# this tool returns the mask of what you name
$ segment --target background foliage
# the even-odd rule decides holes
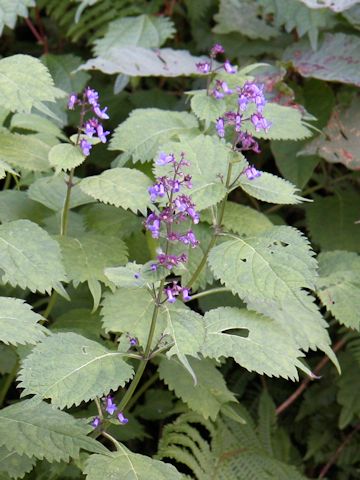
[[[235,480],[293,480],[321,478],[344,480],[360,478],[360,220],[359,195],[360,146],[359,81],[360,61],[360,3],[355,0],[63,0],[0,0],[0,467],[0,480],[18,479]],[[152,163],[161,151],[186,154],[193,183],[192,196],[202,221],[193,228],[201,246],[189,252],[189,262],[173,270],[183,285],[193,285],[193,301],[160,304],[153,340],[145,349],[154,309],[152,290],[163,287],[163,275],[148,270],[160,244],[144,229],[144,218],[153,207],[147,190],[164,169]],[[215,121],[234,107],[234,96],[217,102],[194,64],[206,60],[213,43],[221,43],[237,72],[231,76],[220,68],[215,77],[234,89],[252,81],[263,84],[267,102],[263,115],[273,123],[268,132],[247,128],[259,141],[262,153],[229,151],[229,143],[216,135]],[[68,95],[89,85],[99,91],[102,104],[108,106],[111,143],[95,145],[86,161],[76,141],[79,116],[67,108]],[[90,425],[95,416],[105,414],[101,399],[109,393],[124,409],[127,425],[113,417],[103,421],[104,429]],[[140,364],[145,369],[135,393],[128,388]],[[253,181],[242,173],[252,164],[263,174]],[[69,172],[72,185],[64,224],[64,202],[69,190]]]

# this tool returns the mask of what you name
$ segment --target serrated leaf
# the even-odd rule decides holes
[[[349,108],[338,108],[334,109],[327,125],[323,130],[323,133],[311,142],[306,145],[304,149],[300,152],[300,155],[311,155],[316,154],[330,163],[341,163],[351,170],[360,170],[360,143],[359,139],[360,131],[360,102],[355,96]],[[299,158],[299,162],[307,159],[305,158]]]
[[[159,376],[171,390],[175,392],[176,396],[180,398],[194,411],[202,415],[206,418],[210,418],[215,421],[221,407],[229,402],[236,402],[236,398],[228,389],[222,375],[211,360],[201,359],[189,358],[189,362],[194,373],[197,379],[197,385],[194,387],[193,379],[178,360],[161,359],[159,370]]]
[[[25,400],[0,410],[0,445],[15,451],[19,454],[40,459],[44,458],[51,462],[63,460],[67,461],[71,458],[78,458],[81,448],[94,452],[107,452],[100,443],[86,436],[93,428],[81,420],[77,420],[71,415],[61,411],[44,402],[36,402],[32,400]]]
[[[162,462],[158,460],[154,460],[149,457],[131,452],[123,444],[118,444],[118,452],[107,455],[91,455],[87,461],[84,472],[87,480],[98,480],[100,477],[103,480],[111,480],[117,478],[123,478],[127,480],[181,480],[182,476],[172,465]]]
[[[102,345],[77,334],[70,332],[66,333],[55,333],[36,346],[23,362],[18,378],[20,382],[19,387],[24,389],[22,395],[34,394],[46,398],[50,398],[55,405],[62,408],[78,405],[83,401],[88,401],[107,394],[112,390],[116,390],[127,382],[133,376],[133,368],[125,362],[123,353],[109,350]]]
[[[23,300],[15,298],[5,297],[0,297],[0,340],[6,344],[13,344],[13,345],[30,343],[34,344],[43,339],[47,331],[43,326],[37,323],[43,318],[40,315],[32,311],[30,306]]]
[[[66,183],[68,176],[62,173],[58,175],[44,177],[37,179],[32,183],[27,191],[29,198],[44,205],[50,209],[58,212],[63,210],[67,187]],[[72,187],[69,208],[75,208],[82,205],[94,202],[94,199],[90,196],[84,193],[79,187],[79,181],[81,180],[74,176],[73,181],[76,184]]]
[[[1,179],[5,177],[7,173],[9,173],[13,175],[18,175],[11,167],[11,166],[4,161],[0,159],[0,179]]]
[[[358,73],[360,64],[360,38],[354,35],[347,35],[343,33],[326,33],[317,50],[314,52],[307,41],[302,41],[291,45],[284,53],[284,59],[291,62],[296,70],[304,77],[309,77],[316,78],[328,81],[335,81],[360,86],[360,82]]]
[[[66,140],[66,138],[57,125],[45,117],[32,113],[17,113],[12,116],[10,125],[12,130],[15,129],[19,129],[28,130],[61,138]]]
[[[42,111],[46,109],[42,102],[46,101],[55,102],[56,99],[63,96],[64,92],[54,87],[54,84],[49,72],[39,59],[27,55],[17,54],[0,60],[0,104],[12,112],[16,111],[30,113],[33,106]]]
[[[27,135],[15,134],[8,132],[0,132],[0,157],[11,165],[22,170],[25,170],[39,172],[44,172],[50,170],[51,167],[48,160],[48,154],[50,150],[50,145],[43,141],[35,135]]]
[[[318,256],[319,266],[319,277],[317,281],[317,294],[323,304],[335,317],[339,322],[350,328],[354,328],[360,331],[360,294],[360,256],[355,253],[343,251],[336,251],[334,252],[323,252]]]
[[[109,292],[105,293],[101,311],[103,326],[106,332],[123,333],[121,332],[129,333],[130,337],[135,337],[139,340],[139,344],[143,346],[146,345],[151,322],[152,315],[154,310],[154,300],[146,288],[120,288],[113,293]],[[157,320],[154,336],[154,342],[157,342],[166,327],[166,322],[162,309],[160,309]]]
[[[222,101],[216,100],[212,95],[208,95],[206,90],[199,90],[201,91],[194,92],[191,97],[191,108],[193,112],[200,120],[204,120],[208,122],[215,122],[217,118],[221,117],[225,113],[226,109],[226,103]]]
[[[61,171],[67,171],[72,169],[82,164],[86,157],[83,155],[78,147],[74,145],[63,143],[53,146],[49,152],[49,162],[52,167],[54,167],[57,173]]]
[[[198,126],[198,122],[194,116],[185,112],[176,112],[157,109],[153,108],[149,109],[137,109],[132,112],[127,120],[118,126],[113,135],[110,145],[111,150],[123,150],[127,155],[132,156],[134,162],[139,161],[143,162],[153,159],[158,149],[160,144],[164,143],[172,138],[181,134],[185,134]]]
[[[30,472],[33,468],[36,462],[35,458],[30,458],[24,455],[20,455],[15,452],[17,451],[10,451],[3,445],[0,449],[0,472],[9,474],[7,475],[12,478],[16,479],[24,477],[26,473]]]
[[[109,23],[108,29],[104,37],[94,42],[94,54],[97,56],[106,56],[109,49],[116,47],[126,46],[131,45],[149,48],[159,48],[166,40],[174,35],[175,31],[173,23],[169,17],[158,17],[146,15],[140,15],[135,17],[129,17],[121,18]]]
[[[63,254],[63,262],[68,280],[73,282],[76,288],[80,283],[87,282],[94,299],[94,310],[96,310],[100,302],[101,292],[100,281],[106,284],[109,284],[108,280],[104,273],[105,268],[121,265],[127,263],[127,249],[125,243],[121,240],[115,237],[94,233],[87,233],[77,238],[72,238],[67,236],[57,237],[59,243]]]
[[[65,271],[62,262],[59,244],[49,236],[47,232],[34,223],[27,220],[17,220],[0,226],[0,268],[3,272],[1,279],[4,283],[9,283],[13,286],[18,286],[24,289],[28,288],[33,292],[38,291],[42,293],[46,292],[50,293],[52,288],[61,292],[63,289],[61,282],[66,280]]]
[[[274,226],[269,219],[263,214],[254,209],[247,206],[228,201],[226,204],[222,224],[226,231],[230,231],[239,234],[239,235],[252,236],[262,232]],[[208,210],[201,213],[201,220],[206,222],[212,225],[212,217],[210,211]]]
[[[112,75],[121,73],[130,76],[140,76],[144,77],[149,76],[174,77],[183,76],[197,75],[198,71],[196,67],[196,63],[207,61],[208,57],[197,57],[193,56],[186,50],[176,50],[169,48],[155,49],[151,49],[138,46],[125,46],[121,47],[113,47],[108,50],[104,56],[100,56],[89,60],[79,68],[86,70],[99,70],[106,74]]]
[[[214,32],[220,34],[225,34],[233,32],[238,32],[252,39],[261,38],[267,40],[278,35],[277,30],[267,24],[264,19],[259,18],[258,6],[249,0],[221,0],[219,12],[213,17],[217,24],[213,29]]]
[[[176,158],[180,158],[181,152],[185,152],[185,158],[190,163],[189,167],[184,168],[184,172],[191,175],[192,188],[188,192],[198,211],[205,209],[218,203],[225,197],[227,190],[224,184],[224,179],[226,178],[229,161],[233,162],[232,175],[231,180],[235,180],[243,170],[247,164],[243,155],[239,153],[235,153],[231,152],[229,147],[216,138],[204,135],[199,135],[189,141],[183,140],[180,142],[171,142],[160,145],[160,150],[166,152],[175,154]],[[155,171],[156,175],[161,176],[172,173],[172,166],[156,166]]]
[[[0,35],[2,34],[4,26],[14,29],[18,16],[24,17],[28,17],[28,7],[35,7],[35,0],[0,0]]]
[[[233,358],[239,364],[250,371],[255,371],[260,374],[265,374],[269,376],[279,376],[296,380],[298,376],[297,368],[309,372],[299,359],[303,354],[289,334],[274,321],[269,318],[247,310],[228,307],[222,307],[206,312],[204,317],[205,327],[205,339],[200,352],[206,357],[219,359],[223,356]]]
[[[291,183],[286,180],[266,172],[261,172],[261,175],[251,180],[245,175],[241,175],[238,181],[238,185],[248,194],[260,200],[271,203],[284,204],[297,204],[306,199],[296,194],[297,188]]]
[[[257,132],[251,122],[246,123],[246,130],[255,137],[274,140],[300,140],[312,136],[313,134],[304,121],[301,111],[297,108],[285,106],[270,102],[265,105],[263,114],[266,119],[272,122],[272,125],[267,133],[263,131]]]
[[[358,0],[335,0],[337,1],[331,0],[299,0],[311,8],[325,8],[323,7],[329,8],[334,11],[337,12],[341,12],[350,8],[354,5],[358,3]]]
[[[101,204],[94,204],[87,207],[81,212],[85,222],[86,228],[89,230],[112,236],[116,236],[119,238],[126,238],[130,236],[141,229],[142,225],[142,220],[132,212],[109,205]]]
[[[126,209],[131,209],[135,214],[139,210],[144,216],[150,203],[148,188],[151,184],[150,179],[143,173],[137,170],[126,168],[115,168],[102,172],[104,173],[83,179],[80,183],[80,187],[83,192],[102,202]]]
[[[311,238],[314,244],[320,245],[323,250],[346,250],[360,252],[360,225],[355,223],[359,220],[358,197],[358,193],[350,189],[347,191],[336,191],[335,195],[324,197],[315,196],[314,203],[307,205],[306,210],[306,215],[307,223]]]

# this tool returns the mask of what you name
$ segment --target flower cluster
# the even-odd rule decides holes
[[[235,66],[231,65],[230,61],[227,58],[219,67],[213,68],[213,61],[218,55],[226,53],[223,46],[219,44],[215,44],[210,51],[210,61],[200,62],[195,65],[199,73],[206,74],[212,73],[217,71],[223,68],[227,73],[232,74],[236,73],[237,70]]]
[[[187,263],[188,255],[184,252],[178,255],[169,253],[170,245],[175,242],[185,245],[191,248],[197,247],[199,243],[194,232],[190,227],[185,230],[180,231],[180,224],[189,220],[194,224],[199,223],[199,216],[190,197],[181,191],[184,187],[187,189],[192,189],[191,176],[183,172],[183,168],[190,166],[182,152],[178,161],[173,154],[161,153],[155,163],[159,166],[163,166],[167,165],[172,167],[172,172],[170,176],[166,176],[157,177],[153,186],[149,187],[148,191],[152,202],[165,202],[157,213],[151,212],[145,221],[145,228],[150,231],[153,238],[157,239],[162,238],[166,238],[166,250],[158,249],[157,254],[157,259],[152,263],[151,267],[155,272],[160,266],[170,271],[181,264]],[[172,303],[177,299],[175,297],[182,293],[184,301],[191,299],[190,298],[188,289],[180,287],[174,282],[172,286],[168,286],[164,289],[169,302]],[[176,230],[173,228],[177,226]]]
[[[103,407],[107,413],[111,416],[118,410],[117,406],[113,401],[112,396],[108,396],[102,399]],[[120,424],[124,425],[128,423],[128,419],[126,418],[122,412],[118,412],[117,415],[116,415],[120,423]],[[101,418],[97,416],[96,416],[91,423],[91,425],[95,428],[97,428],[101,423]]]
[[[92,138],[97,137],[102,143],[106,143],[107,137],[110,133],[109,131],[105,131],[100,121],[110,119],[107,113],[107,107],[101,109],[99,102],[99,95],[97,91],[88,87],[84,91],[80,99],[75,93],[71,94],[68,101],[68,108],[73,111],[77,105],[81,107],[81,117],[84,118],[87,113],[93,113],[97,116],[88,119],[81,125],[80,129],[87,137]],[[85,138],[81,138],[79,144],[84,156],[88,156],[93,145]]]

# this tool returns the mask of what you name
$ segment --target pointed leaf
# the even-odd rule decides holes
[[[61,282],[66,280],[64,268],[61,259],[61,255],[60,248],[57,242],[50,237],[47,232],[34,223],[27,220],[18,220],[0,225],[0,267],[3,271],[2,280],[5,283],[9,283],[13,286],[18,286],[22,288],[28,288],[32,291],[38,291],[42,293],[50,292],[52,288],[62,291]]]
[[[52,167],[54,167],[57,173],[62,170],[67,171],[72,169],[78,166],[83,163],[86,157],[83,155],[78,147],[74,145],[63,143],[53,146],[49,152],[49,162]]]
[[[14,29],[17,20],[17,16],[26,17],[28,16],[28,7],[35,7],[35,0],[1,0],[0,7],[0,35],[2,34],[4,26]]]
[[[83,401],[88,401],[107,394],[112,390],[117,390],[119,386],[123,386],[133,376],[133,368],[124,361],[124,354],[116,351],[110,351],[102,345],[77,334],[68,332],[54,334],[36,346],[23,362],[19,377],[20,382],[19,387],[24,389],[23,395],[34,394],[39,395],[43,398],[50,398],[55,405],[61,408],[78,405]]]
[[[20,455],[14,451],[10,451],[3,445],[0,449],[0,473],[8,473],[9,477],[17,479],[19,478],[23,478],[26,473],[30,472],[33,468],[36,462],[35,458],[30,458],[24,455]]]
[[[9,173],[13,175],[18,175],[11,167],[11,166],[4,161],[0,159],[0,179],[1,179],[5,177],[7,173]]]
[[[114,168],[103,172],[102,174],[86,178],[81,181],[80,187],[83,192],[104,203],[108,203],[117,207],[121,207],[125,209],[129,209],[136,213],[139,211],[145,215],[146,210],[150,203],[148,188],[151,184],[150,179],[143,173],[137,170],[126,168]]]

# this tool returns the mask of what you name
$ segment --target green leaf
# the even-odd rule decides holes
[[[79,71],[78,68],[82,62],[81,58],[72,54],[58,55],[60,54],[48,54],[41,56],[42,63],[46,66],[55,82],[55,85],[68,93],[79,92],[85,87],[90,79],[90,75],[83,71]]]
[[[88,230],[96,231],[96,232],[120,238],[126,238],[130,236],[141,229],[142,225],[141,219],[133,213],[127,210],[104,204],[95,204],[93,205],[89,205],[86,209],[82,210],[82,214],[85,220],[85,224]]]
[[[94,42],[94,54],[97,56],[106,56],[109,49],[115,47],[130,46],[128,45],[140,46],[148,48],[158,48],[169,38],[173,36],[175,32],[174,25],[169,17],[158,17],[146,15],[141,15],[134,17],[129,17],[121,18],[109,23],[108,29],[104,37]]]
[[[64,139],[66,140],[66,138],[57,125],[45,117],[32,113],[17,113],[12,116],[10,125],[12,130],[17,129],[29,130],[35,132],[37,132]]]
[[[80,183],[80,187],[83,192],[102,202],[126,209],[131,209],[135,214],[138,211],[145,215],[147,208],[150,204],[150,198],[148,192],[148,188],[151,184],[150,179],[143,173],[137,170],[126,168],[115,168],[102,172],[104,173],[83,179]]]
[[[314,244],[318,245],[324,250],[346,250],[360,252],[360,227],[356,223],[360,218],[358,206],[358,193],[353,190],[349,189],[346,191],[334,191],[335,195],[324,197],[315,196],[314,203],[306,206],[306,217],[311,239]]]
[[[297,380],[298,376],[297,368],[310,373],[298,358],[304,356],[290,335],[279,325],[274,320],[247,310],[228,307],[222,307],[206,312],[204,317],[205,325],[205,339],[200,352],[206,357],[218,359],[224,356],[231,357],[239,364],[248,370],[271,376],[282,377]]]
[[[143,288],[120,288],[113,293],[106,292],[102,304],[101,314],[102,318],[103,326],[106,332],[123,333],[128,333],[132,337],[136,337],[142,346],[146,345],[155,303],[147,289]],[[159,310],[154,337],[154,344],[159,340],[160,336],[164,331],[166,327],[166,319],[164,318],[163,309]]]
[[[50,170],[50,165],[48,159],[48,154],[50,150],[51,146],[34,135],[27,135],[15,134],[7,132],[0,132],[0,157],[11,165],[22,170],[28,171],[43,172]]]
[[[208,122],[215,122],[217,118],[221,117],[225,113],[226,109],[226,103],[222,101],[216,100],[212,95],[208,95],[206,90],[200,90],[191,94],[191,108],[193,112],[200,120],[204,120]]]
[[[61,171],[67,171],[72,169],[82,164],[86,157],[83,155],[78,147],[74,145],[63,143],[53,146],[49,152],[49,162],[51,166],[55,168],[56,172],[57,173]]]
[[[50,398],[55,405],[62,408],[78,405],[83,401],[88,401],[107,394],[112,390],[117,390],[120,386],[124,386],[133,374],[133,368],[124,361],[124,354],[116,351],[110,351],[102,345],[80,335],[70,332],[53,334],[35,347],[22,363],[22,367],[18,378],[20,382],[19,387],[24,389],[22,395],[34,394],[39,395],[43,398]]]
[[[42,111],[48,110],[42,102],[46,101],[55,102],[56,99],[63,96],[64,92],[54,87],[53,81],[47,69],[39,59],[27,55],[17,54],[0,60],[0,105],[8,109],[13,112],[16,111],[30,113],[33,106]]]
[[[294,67],[302,76],[316,78],[328,81],[335,81],[360,86],[360,82],[358,73],[360,61],[360,38],[354,35],[349,35],[342,33],[327,33],[324,36],[320,45],[316,51],[313,51],[307,41],[301,41],[290,46],[284,53],[284,59],[292,62]]]
[[[40,315],[32,311],[30,306],[21,299],[6,297],[0,297],[0,340],[6,344],[13,344],[13,345],[30,343],[34,344],[43,339],[47,331],[47,330],[38,323],[42,318]]]
[[[40,204],[28,198],[27,192],[16,190],[4,190],[0,192],[0,222],[3,223],[21,219],[28,219],[37,223],[41,223],[44,218],[52,212]]]
[[[87,282],[94,299],[94,310],[96,310],[99,304],[101,295],[101,290],[100,281],[108,285],[109,283],[108,279],[104,274],[104,269],[110,267],[125,264],[127,261],[127,249],[125,243],[121,240],[115,237],[94,233],[87,233],[77,238],[66,237],[56,237],[61,247],[65,269],[68,280],[73,282],[76,288],[80,283]]]
[[[58,212],[63,210],[67,187],[66,183],[68,176],[62,173],[52,176],[43,177],[36,180],[31,184],[28,190],[28,194],[29,198],[44,205],[50,209]],[[94,199],[80,190],[78,182],[81,180],[75,177],[74,176],[73,181],[76,184],[71,188],[70,209],[86,204],[94,202]]]
[[[35,0],[1,0],[0,5],[0,35],[2,34],[4,26],[14,29],[17,21],[17,16],[28,17],[28,7],[35,7]]]
[[[0,344],[0,373],[1,375],[9,373],[11,373],[16,366],[17,360],[17,355],[15,351],[15,349],[8,345]]]
[[[30,472],[33,468],[36,462],[34,458],[29,458],[24,455],[20,455],[14,451],[10,451],[3,445],[0,449],[0,473],[8,473],[9,477],[17,479],[19,478],[23,478],[26,473]]]
[[[307,158],[306,155],[318,155],[330,163],[341,163],[351,170],[359,170],[360,166],[360,148],[359,143],[360,121],[360,101],[355,97],[349,108],[343,108],[339,107],[334,109],[327,125],[323,130],[323,133],[304,147],[300,154],[306,157],[300,158],[300,162]]]
[[[267,40],[278,35],[277,30],[267,24],[265,19],[259,17],[258,6],[249,0],[220,0],[220,10],[214,17],[217,24],[213,29],[214,32],[220,34],[225,34],[233,32],[242,32],[240,33],[252,39],[261,38]]]
[[[296,194],[297,188],[291,183],[281,178],[266,172],[261,172],[261,176],[251,180],[245,175],[241,175],[238,181],[238,185],[248,194],[260,200],[271,203],[284,204],[298,204],[305,199]]]
[[[222,224],[226,231],[230,231],[241,235],[252,236],[262,232],[274,226],[273,225],[266,215],[263,214],[252,208],[236,203],[228,201],[226,204]],[[201,213],[201,220],[206,222],[212,225],[212,217],[210,211],[208,210]]]
[[[99,313],[92,313],[90,309],[82,308],[75,308],[65,312],[65,313],[56,318],[55,322],[51,324],[51,330],[55,332],[72,332],[86,337],[93,340],[98,340],[103,332],[101,324]]]
[[[303,146],[305,146],[307,142],[281,141],[271,141],[271,150],[275,158],[276,164],[281,174],[288,180],[296,185],[297,187],[302,188],[307,184],[320,160],[318,156],[297,156]]]
[[[61,293],[63,289],[61,282],[66,280],[64,268],[61,259],[60,247],[57,242],[50,237],[47,232],[34,223],[27,220],[17,220],[0,226],[0,267],[3,271],[1,279],[4,283],[9,283],[13,286],[18,286],[22,288],[28,288],[33,292],[38,291],[42,293],[50,293],[53,288]]]
[[[336,251],[334,252],[323,252],[318,256],[319,266],[319,277],[317,281],[317,293],[322,303],[335,317],[339,322],[350,328],[354,328],[360,331],[360,298],[359,294],[360,284],[360,256],[355,253],[343,251]]]
[[[233,162],[232,175],[231,179],[234,181],[247,165],[245,159],[241,153],[232,153],[228,147],[218,139],[210,136],[202,135],[198,135],[197,137],[188,141],[184,140],[180,142],[170,142],[165,144],[161,144],[160,148],[162,151],[174,153],[177,158],[180,158],[181,153],[185,151],[185,158],[191,165],[183,170],[191,176],[192,189],[188,191],[197,210],[202,210],[218,203],[225,197],[227,191],[224,183],[227,173],[229,161]],[[172,173],[172,166],[156,166],[155,171],[156,175],[161,176]]]
[[[87,480],[97,480],[100,478],[103,480],[111,480],[116,478],[130,480],[181,480],[182,476],[172,465],[138,454],[132,452],[121,444],[118,444],[118,452],[107,455],[91,455],[87,461],[84,472]]]
[[[257,132],[251,122],[247,122],[246,129],[253,135],[259,138],[275,140],[300,140],[312,136],[313,134],[304,121],[300,110],[293,107],[284,106],[274,103],[266,103],[263,114],[266,119],[272,122],[272,125],[267,133],[263,131]]]
[[[195,64],[209,59],[208,58],[192,56],[187,50],[175,50],[170,48],[154,49],[146,48],[138,46],[127,46],[109,48],[105,55],[97,57],[86,62],[81,68],[85,70],[99,70],[106,74],[122,74],[130,76],[140,76],[144,77],[149,76],[174,77],[196,75],[198,71]]]
[[[18,175],[11,167],[10,165],[9,165],[4,161],[0,159],[0,179],[4,178],[7,174],[8,173],[12,174],[13,175]]]
[[[198,126],[196,118],[190,113],[169,111],[152,108],[146,109],[137,109],[132,112],[127,120],[118,126],[113,135],[110,145],[110,149],[124,151],[127,155],[132,157],[134,162],[152,160],[157,152],[160,144],[164,143],[172,138],[189,132]]]
[[[337,401],[342,407],[339,419],[339,427],[342,429],[351,423],[355,419],[360,418],[360,385],[358,372],[359,364],[354,356],[346,352],[341,358],[342,375],[336,380],[339,388],[337,395]]]
[[[323,8],[325,7],[330,9],[334,11],[335,12],[341,12],[348,9],[354,5],[358,4],[358,0],[335,0],[337,1],[331,0],[299,0],[304,3],[309,7],[312,8]]]
[[[152,283],[156,283],[168,275],[168,270],[159,267],[155,272],[151,268],[152,260],[147,263],[148,264],[143,265],[135,263],[136,262],[130,263],[123,267],[107,268],[104,273],[107,278],[118,287],[132,288],[137,287],[143,288]]]
[[[161,359],[159,370],[159,376],[171,390],[189,406],[189,408],[207,418],[215,420],[222,406],[230,402],[236,402],[236,398],[228,389],[222,375],[211,360],[201,359],[189,358],[189,362],[194,373],[197,379],[197,384],[195,387],[191,377],[178,360]]]
[[[93,439],[86,436],[92,429],[91,425],[87,425],[81,420],[77,420],[71,415],[61,411],[44,402],[37,402],[33,400],[25,400],[0,410],[0,445],[19,454],[51,461],[69,460],[69,458],[78,458],[81,448],[94,452],[106,451],[104,447]]]

